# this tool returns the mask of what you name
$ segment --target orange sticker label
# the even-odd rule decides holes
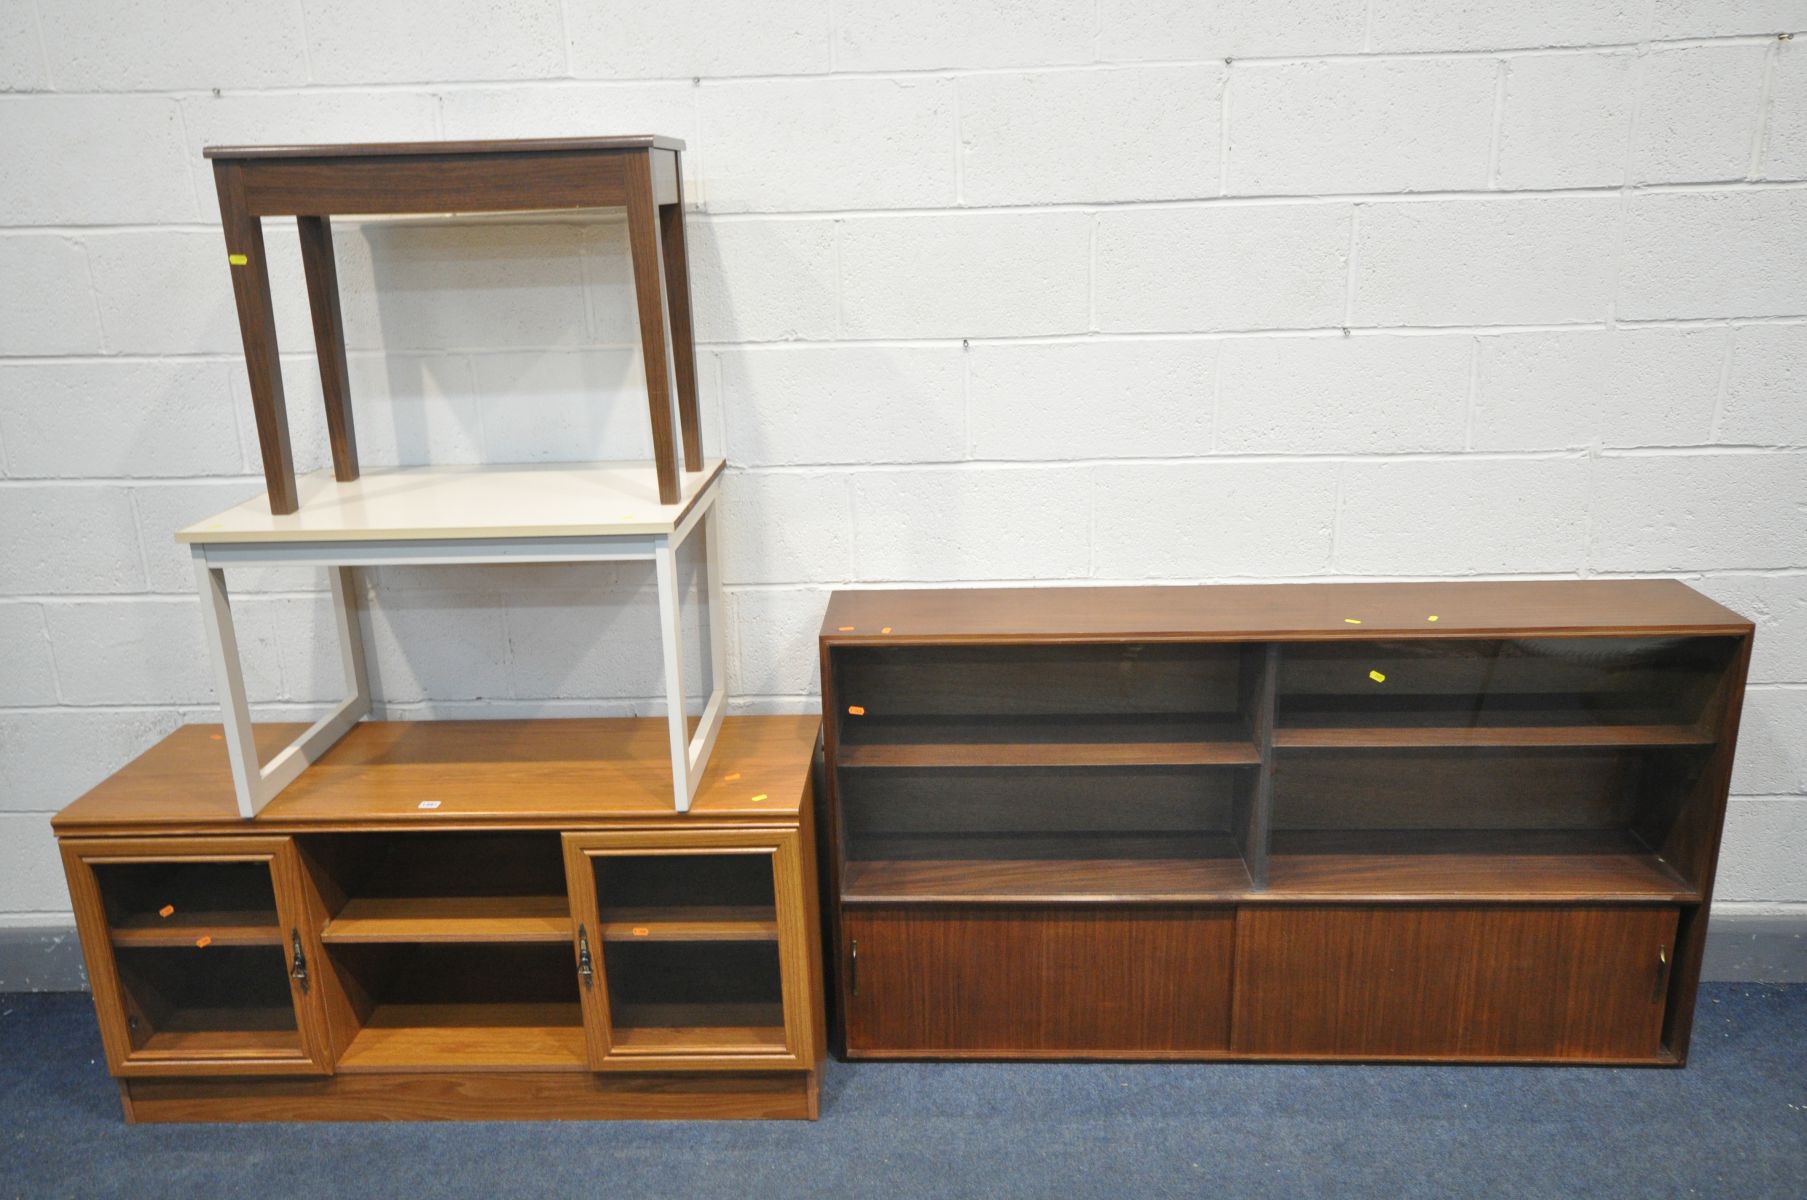
[[[632,934],[637,937],[644,937],[649,935],[649,927],[632,927]]]
[[[195,946],[198,948],[204,948],[212,943],[213,939],[208,935],[204,935],[195,940]]]
[[[857,716],[865,716],[866,710],[863,706],[855,705],[848,706],[848,715]]]
[[[173,905],[166,904],[157,911],[159,916],[166,919],[174,913],[175,909]]]
[[[742,772],[733,772],[724,776],[724,780],[730,782],[739,780],[742,776]]]
[[[881,629],[881,634],[890,634],[892,631],[892,627],[886,626]]]
[[[850,632],[854,631],[855,627],[851,626],[836,627],[838,632]]]

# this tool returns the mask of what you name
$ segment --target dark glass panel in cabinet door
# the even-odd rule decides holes
[[[805,924],[797,833],[701,829],[679,833],[641,831],[565,834],[566,864],[577,934],[574,948],[591,1047],[591,1065],[600,1069],[793,1068],[811,1063],[808,940]]]
[[[117,1075],[305,1074],[330,1072],[318,937],[302,898],[295,848],[288,838],[227,837],[191,839],[84,839],[63,841],[62,852],[110,1069]]]

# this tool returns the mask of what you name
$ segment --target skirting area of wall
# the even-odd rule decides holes
[[[1730,914],[1713,917],[1703,967],[1703,979],[1710,981],[1794,983],[1807,982],[1807,912],[1795,914]],[[83,990],[87,987],[80,946],[72,926],[0,928],[0,993]]]

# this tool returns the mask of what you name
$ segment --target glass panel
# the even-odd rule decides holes
[[[1255,780],[1253,769],[1209,767],[1134,767],[1075,772],[1056,768],[841,771],[841,792],[846,863],[843,891],[856,896],[944,895],[955,898],[1116,895],[1205,895],[1248,887],[1249,878],[1238,845],[1238,829],[1245,828]]]
[[[786,1048],[772,855],[762,852],[739,854],[598,855],[594,859],[599,912],[600,971],[607,987],[612,1045],[616,1050],[699,1052],[722,1048],[783,1052]]]
[[[1707,710],[1736,644],[1728,638],[1576,638],[1431,641],[1381,641],[1286,645],[1280,652],[1278,729],[1283,743],[1289,731],[1364,729],[1479,729],[1697,726],[1715,716]]]
[[[647,941],[610,942],[603,952],[603,967],[608,987],[612,1040],[618,1048],[693,1045],[700,1049],[711,1045],[752,1047],[776,1050],[785,1048],[780,963],[776,940],[761,942]]]
[[[269,864],[261,862],[224,863],[179,861],[155,863],[95,863],[93,870],[110,926],[114,931],[230,927],[266,927],[274,929],[278,924],[273,881]]]
[[[115,954],[127,1026],[134,1051],[202,1055],[224,1053],[301,1054],[301,1045],[283,949],[275,946],[213,946],[205,947],[120,947]]]

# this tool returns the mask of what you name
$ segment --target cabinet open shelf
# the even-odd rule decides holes
[[[1216,900],[1243,895],[1250,887],[1250,876],[1233,839],[1228,834],[1124,834],[953,834],[868,838],[862,845],[863,858],[846,861],[841,892],[848,901],[881,902],[983,901],[987,902]]]
[[[587,1070],[586,1040],[580,1003],[571,1002],[383,1004],[373,1010],[341,1056],[336,1068],[341,1073],[488,1070]]]
[[[167,920],[136,915],[110,929],[112,945],[123,947],[192,947],[199,943],[216,946],[280,946],[284,939],[283,931],[273,923],[265,923],[267,914],[253,912],[174,913]]]
[[[612,1009],[612,1048],[615,1052],[662,1054],[690,1051],[701,1053],[724,1050],[737,1053],[784,1053],[786,1045],[782,1006],[775,1002],[726,1002],[710,1004],[625,1004]]]
[[[683,942],[777,941],[778,929],[774,909],[761,905],[689,905],[639,908],[613,908],[601,926],[601,936],[605,942],[662,941]]]
[[[1672,724],[1572,724],[1552,725],[1498,725],[1476,726],[1402,725],[1283,727],[1275,730],[1273,744],[1276,749],[1490,747],[1575,747],[1582,748],[1711,746],[1715,740],[1713,734],[1694,725]]]
[[[527,942],[569,943],[572,935],[569,901],[564,895],[354,897],[323,927],[322,940],[329,944],[368,942]]]
[[[1256,765],[1261,757],[1245,726],[1208,714],[1106,713],[1100,714],[866,716],[847,723],[839,762],[842,767],[966,767],[1222,765]]]

